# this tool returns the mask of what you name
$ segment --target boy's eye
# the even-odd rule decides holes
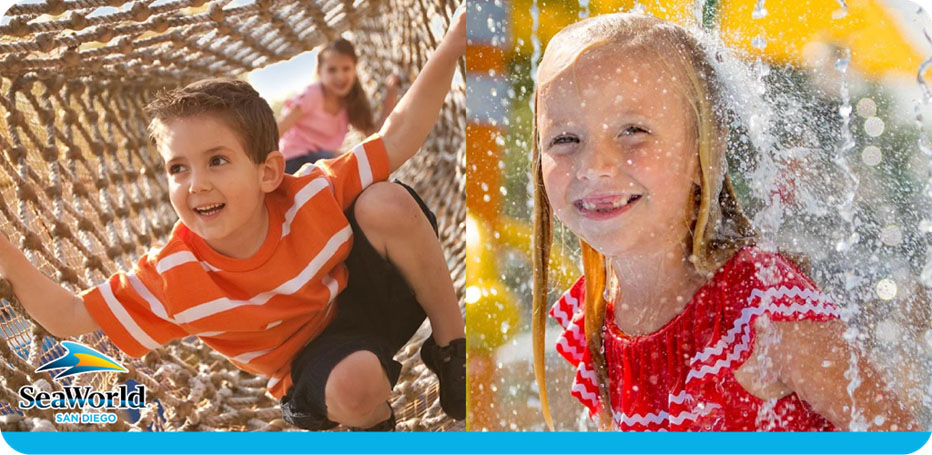
[[[213,166],[218,166],[229,163],[229,161],[226,157],[217,155],[219,156],[215,156],[210,159],[210,165]]]
[[[646,128],[640,126],[634,125],[629,125],[623,129],[619,135],[622,136],[631,136],[642,133],[646,134],[650,134],[652,132]]]
[[[183,165],[179,164],[173,164],[169,166],[167,170],[169,175],[173,175],[184,171],[187,168]]]

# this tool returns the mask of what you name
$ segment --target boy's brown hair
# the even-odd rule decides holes
[[[230,128],[237,132],[240,141],[251,160],[258,164],[263,163],[270,152],[277,150],[279,134],[273,112],[268,104],[248,82],[228,78],[213,78],[195,82],[181,88],[160,92],[152,102],[145,107],[151,119],[148,130],[150,140],[157,144],[160,134],[161,126],[171,120],[203,114],[213,115],[225,122]]]

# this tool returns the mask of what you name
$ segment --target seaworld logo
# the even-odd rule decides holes
[[[82,373],[101,371],[113,371],[128,372],[125,368],[117,363],[109,357],[89,347],[82,344],[68,341],[62,341],[61,344],[68,351],[65,355],[43,365],[34,371],[37,372],[42,372],[50,370],[68,368],[57,374],[53,379],[58,379]]]
[[[95,410],[112,409],[139,409],[147,407],[145,386],[140,384],[133,387],[123,384],[116,389],[104,392],[95,390],[90,386],[62,386],[62,390],[52,391],[42,391],[31,385],[20,387],[19,394],[21,400],[18,404],[21,409],[91,409]],[[36,369],[37,373],[51,370],[64,369],[53,377],[58,379],[78,374],[99,371],[112,371],[127,372],[128,370],[109,357],[83,344],[67,341],[60,342],[68,350],[66,354],[43,365]],[[70,413],[56,414],[56,422],[93,423],[112,423],[116,421],[116,415],[107,413],[82,414]]]

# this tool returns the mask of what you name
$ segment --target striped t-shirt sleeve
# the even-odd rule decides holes
[[[328,177],[337,200],[343,210],[348,209],[358,195],[372,183],[386,180],[390,173],[387,153],[380,136],[373,135],[347,152],[333,159],[321,160],[315,163]]]
[[[170,320],[162,303],[165,298],[162,291],[161,278],[147,257],[143,257],[131,273],[117,273],[96,287],[80,293],[80,297],[88,311],[105,333],[118,348],[130,356],[139,357],[176,339],[188,335],[183,329]]]

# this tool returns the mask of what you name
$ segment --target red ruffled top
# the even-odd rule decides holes
[[[738,252],[692,298],[682,312],[656,332],[643,336],[625,337],[615,324],[613,307],[608,303],[603,341],[609,372],[609,385],[614,428],[625,431],[826,431],[835,429],[830,423],[812,410],[794,393],[778,400],[762,400],[750,394],[738,383],[733,374],[750,356],[755,342],[754,320],[763,313],[774,321],[825,321],[840,317],[834,305],[797,267],[779,255],[747,246]],[[571,393],[588,408],[592,416],[597,414],[600,406],[597,382],[584,336],[584,307],[585,282],[583,276],[552,308],[550,313],[565,329],[557,343],[557,352],[578,368]]]

